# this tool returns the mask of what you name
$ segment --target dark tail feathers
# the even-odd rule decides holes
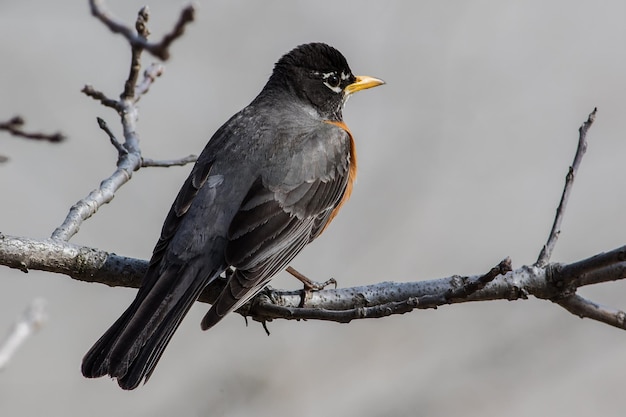
[[[93,346],[85,356],[82,363],[82,372],[85,377],[94,378],[109,375],[116,378],[120,387],[128,390],[135,389],[143,379],[148,380],[168,343],[184,317],[205,287],[220,271],[203,271],[202,265],[187,264],[183,265],[169,265],[160,273],[149,271],[134,301],[122,315]]]

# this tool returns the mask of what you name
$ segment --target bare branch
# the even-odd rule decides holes
[[[97,117],[98,124],[101,129],[108,135],[111,143],[117,150],[120,155],[124,155],[128,153],[128,152],[118,140],[109,128],[106,122],[101,118]]]
[[[164,69],[162,65],[155,63],[153,63],[145,70],[143,76],[143,80],[135,87],[136,102],[144,95],[148,92],[150,87],[155,80],[163,74]]]
[[[624,268],[626,264],[626,245],[611,251],[599,254],[584,260],[566,265],[556,264],[553,263],[548,270],[552,277],[551,279],[557,287],[564,288],[568,287],[572,288],[622,279],[626,274]]]
[[[135,89],[141,68],[141,55],[143,51],[143,48],[140,44],[131,42],[131,52],[132,50],[129,75],[125,83],[124,90],[121,96],[121,100],[133,100],[135,97]],[[147,42],[147,37],[149,34],[147,23],[149,19],[149,14],[148,7],[144,6],[138,13],[138,14],[135,26],[138,39]]]
[[[247,313],[255,320],[269,321],[275,318],[296,319],[315,319],[347,323],[355,319],[380,318],[391,315],[408,313],[415,309],[435,309],[440,306],[459,302],[468,301],[469,296],[481,290],[498,276],[512,271],[510,258],[506,258],[498,265],[482,276],[474,277],[452,277],[451,286],[443,291],[419,295],[415,294],[406,294],[403,299],[392,299],[372,306],[366,294],[370,293],[371,287],[367,291],[359,292],[359,296],[355,303],[350,304],[352,308],[340,309],[330,309],[323,307],[317,307],[313,308],[305,306],[309,298],[307,293],[297,307],[289,306],[282,306],[275,303],[275,294],[261,294],[251,306]],[[395,283],[384,283],[387,290],[393,290],[410,283],[397,284],[397,288],[389,288],[395,286]],[[426,285],[432,284],[436,281],[428,282],[422,281]],[[355,288],[348,288],[347,291],[354,292]]]
[[[266,289],[252,301],[237,311],[241,314],[262,322],[274,319],[312,319],[342,322],[348,322],[355,319],[372,318],[404,313],[416,309],[435,308],[442,305],[474,301],[526,299],[530,296],[560,303],[572,295],[572,291],[586,285],[626,278],[626,262],[617,255],[626,251],[625,247],[567,265],[550,264],[545,268],[526,266],[507,272],[510,268],[510,260],[506,259],[486,274],[475,276],[453,276],[439,279],[408,282],[383,282],[372,285],[316,291],[307,295],[305,308],[298,307],[303,303],[303,292]],[[39,240],[4,235],[0,235],[0,264],[26,272],[33,269],[64,274],[81,281],[98,282],[111,286],[138,288],[148,265],[146,261],[117,255],[53,239]],[[208,286],[197,301],[212,303],[224,287],[226,281],[220,278]],[[581,276],[570,276],[574,271],[610,270],[611,266],[623,273],[618,279],[612,274],[602,277],[597,274],[592,282],[584,278],[589,272],[582,272]],[[600,316],[587,314],[586,317],[605,322]]]
[[[580,317],[581,318],[588,318],[622,329],[626,329],[626,313],[623,311],[600,305],[584,298],[575,294],[555,302],[571,313]]]
[[[132,52],[129,74],[119,100],[114,100],[90,85],[85,86],[82,91],[87,95],[99,101],[105,106],[115,109],[121,119],[124,139],[123,144],[118,140],[102,119],[98,118],[99,125],[107,134],[118,152],[117,168],[110,177],[103,180],[98,188],[72,206],[64,221],[51,235],[52,239],[68,240],[77,233],[82,222],[94,214],[100,207],[113,199],[115,192],[131,178],[134,171],[147,166],[166,166],[183,165],[192,161],[191,157],[170,161],[160,161],[144,160],[141,153],[137,131],[138,110],[136,104],[142,95],[146,94],[154,81],[163,71],[162,65],[154,64],[147,68],[140,83],[137,82],[141,68],[141,52],[146,49],[165,60],[169,54],[168,49],[172,42],[183,34],[185,25],[193,20],[194,10],[192,6],[186,7],[174,29],[158,44],[147,43],[149,32],[147,25],[149,17],[148,7],[144,7],[139,11],[134,30],[120,22],[104,9],[102,0],[90,0],[92,13],[112,31],[124,35],[130,44]]]
[[[49,134],[40,132],[29,132],[22,130],[25,123],[23,118],[19,116],[16,116],[5,122],[0,122],[0,130],[5,131],[14,136],[28,139],[46,141],[53,143],[57,143],[65,140],[65,136],[60,133]]]
[[[52,233],[51,237],[54,239],[68,240],[79,231],[81,223],[90,217],[103,205],[110,202],[113,198],[116,191],[124,184],[130,180],[134,167],[140,163],[135,155],[130,153],[121,158],[117,168],[111,176],[101,182],[98,188],[94,189],[84,198],[75,203],[71,208],[63,223]]]
[[[90,5],[92,14],[108,27],[112,32],[120,34],[126,38],[133,48],[137,47],[148,52],[162,60],[167,60],[170,56],[169,48],[173,42],[184,34],[186,25],[193,21],[195,17],[195,9],[192,4],[183,9],[176,24],[171,32],[165,35],[161,41],[156,43],[147,42],[147,37],[148,31],[138,34],[131,28],[113,16],[105,9],[103,1],[97,0],[90,0]],[[148,9],[144,8],[145,15],[148,16]]]
[[[109,98],[103,93],[97,90],[91,85],[85,85],[81,91],[88,96],[98,101],[103,105],[114,109],[121,112],[121,107],[119,101],[115,100]]]
[[[195,9],[193,5],[189,5],[183,9],[173,30],[164,36],[160,43],[154,46],[151,44],[146,48],[149,52],[163,60],[169,59],[169,47],[173,42],[175,40],[183,35],[186,25],[195,20]]]
[[[99,282],[111,286],[118,286],[138,288],[147,267],[146,261],[125,257],[99,250],[73,244],[61,240],[51,239],[40,240],[4,235],[0,233],[0,264],[28,273],[30,269],[63,274],[80,281],[91,282]]]
[[[572,165],[569,168],[560,202],[556,212],[555,218],[547,242],[543,247],[536,262],[537,266],[543,267],[549,262],[560,233],[560,228],[576,174],[581,163],[584,154],[587,148],[587,142],[586,138],[588,130],[594,122],[597,111],[597,106],[589,115],[587,121],[584,122],[579,129],[579,138],[577,148]]]
[[[35,299],[17,320],[12,327],[4,341],[0,345],[0,372],[4,369],[22,344],[32,335],[41,328],[47,319],[45,311],[45,301],[42,299]]]

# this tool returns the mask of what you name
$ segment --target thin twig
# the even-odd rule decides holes
[[[626,312],[601,305],[575,294],[562,299],[554,301],[569,312],[582,318],[588,318],[622,329],[626,329]]]
[[[0,130],[5,131],[14,136],[28,139],[46,141],[53,143],[57,143],[62,141],[66,138],[60,133],[49,134],[40,132],[29,132],[22,130],[25,123],[23,118],[19,116],[16,116],[5,122],[0,122]]]
[[[140,98],[148,92],[150,87],[158,77],[162,76],[164,69],[161,64],[153,63],[144,71],[143,78],[141,82],[135,86],[135,98],[138,102]]]
[[[587,120],[583,123],[579,129],[579,138],[577,148],[572,165],[570,166],[566,176],[565,183],[562,195],[548,239],[546,243],[543,247],[539,255],[535,265],[542,267],[548,264],[557,241],[560,234],[560,229],[575,177],[587,147],[587,142],[586,137],[589,129],[593,123],[597,112],[597,108],[596,107],[589,115]]]
[[[183,9],[173,30],[164,36],[162,40],[157,44],[149,44],[146,49],[154,55],[157,56],[163,60],[169,59],[169,47],[173,41],[182,36],[184,33],[186,25],[195,20],[195,9],[193,5],[189,5]]]
[[[507,257],[485,274],[477,279],[475,280],[469,280],[460,287],[445,294],[446,301],[449,302],[455,300],[467,298],[476,292],[483,289],[486,285],[494,280],[497,276],[504,275],[512,270],[512,263],[511,258]]]
[[[123,144],[119,142],[104,120],[98,116],[97,118],[98,124],[101,129],[107,134],[112,144],[117,150],[120,156],[125,155],[129,152],[124,148]]]
[[[90,85],[85,85],[81,91],[86,95],[98,101],[103,105],[114,109],[121,112],[121,107],[120,103],[116,100],[111,99],[101,92]]]
[[[144,49],[141,43],[131,43],[131,58],[129,75],[125,83],[124,90],[120,97],[122,100],[129,99],[131,100],[135,98],[135,89],[141,68],[141,55]],[[149,34],[147,23],[149,19],[149,10],[146,5],[139,10],[135,26],[136,32],[137,32],[136,36],[145,43]]]
[[[133,47],[138,47],[149,52],[153,55],[164,61],[170,58],[169,48],[173,41],[182,36],[184,33],[186,25],[193,21],[195,17],[195,9],[192,4],[184,8],[181,13],[177,22],[172,31],[164,36],[161,41],[156,43],[148,42],[145,36],[138,35],[133,29],[127,26],[109,13],[104,6],[104,1],[96,0],[90,0],[90,6],[92,14],[108,27],[113,32],[123,35]]]

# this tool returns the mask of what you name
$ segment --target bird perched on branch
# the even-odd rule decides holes
[[[352,93],[383,84],[382,80],[365,76],[354,76],[344,56],[333,47],[319,42],[299,46],[283,56],[276,64],[267,84],[253,101],[218,129],[206,146],[178,194],[167,216],[140,289],[131,305],[95,344],[83,359],[82,374],[90,378],[111,375],[123,389],[133,389],[150,376],[173,334],[203,289],[229,267],[233,269],[223,290],[202,321],[201,326],[205,331],[251,299],[309,243],[322,233],[351,194],[357,166],[354,140],[342,117],[343,104]]]

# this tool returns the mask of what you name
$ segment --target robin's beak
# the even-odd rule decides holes
[[[344,89],[345,95],[350,95],[358,91],[364,90],[385,84],[383,80],[372,77],[366,76],[356,76],[356,81],[348,85]]]

